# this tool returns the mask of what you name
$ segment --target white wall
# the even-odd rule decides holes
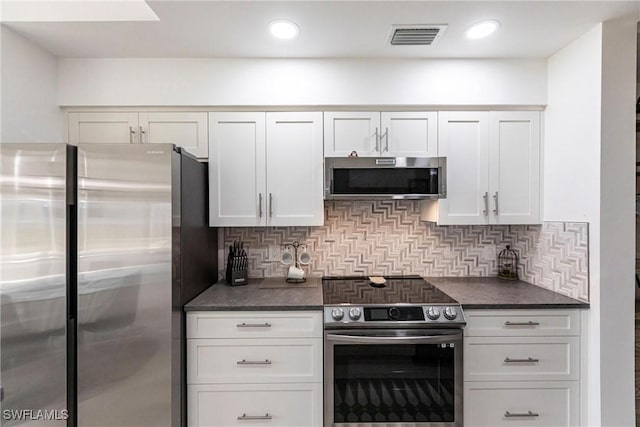
[[[588,387],[588,426],[599,426],[601,416],[600,405],[600,307],[599,303],[600,285],[600,202],[599,198],[600,184],[600,141],[602,26],[598,26],[549,58],[548,63],[548,103],[545,114],[544,173],[544,212],[543,217],[545,221],[581,221],[589,223],[589,253],[590,287],[589,336],[587,361]]]
[[[161,106],[216,106],[367,105],[546,105],[546,60],[358,60],[328,59],[317,60],[257,59],[84,59],[64,59],[60,61],[59,101],[61,106],[136,106],[140,105]]]
[[[635,177],[634,129],[635,55],[635,23],[610,22],[601,24],[548,59],[548,104],[545,116],[544,190],[544,221],[589,221],[590,300],[587,369],[587,418],[585,426],[635,426],[634,391],[634,222],[633,209]]]
[[[63,142],[62,115],[57,103],[58,73],[57,58],[8,28],[0,26],[1,83],[0,134],[0,142]]]
[[[635,425],[635,371],[634,367],[635,287],[634,277],[635,260],[635,107],[637,22],[605,22],[602,28],[602,62],[600,200],[600,331],[602,424],[608,426]]]

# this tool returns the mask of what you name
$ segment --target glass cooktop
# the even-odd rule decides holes
[[[323,290],[323,301],[325,305],[344,304],[362,305],[371,304],[389,305],[396,304],[458,304],[455,300],[419,276],[384,276],[386,283],[382,286],[372,283],[368,277],[355,276],[345,277],[338,277],[331,276],[322,278]]]

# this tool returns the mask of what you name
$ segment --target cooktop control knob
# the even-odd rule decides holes
[[[437,320],[440,316],[440,310],[436,307],[432,306],[428,308],[427,313],[427,317],[431,320]]]
[[[343,309],[339,307],[336,307],[331,310],[331,315],[334,320],[341,320],[344,316],[344,311]]]
[[[444,311],[444,315],[446,319],[450,320],[454,320],[457,316],[457,312],[455,308],[456,307],[446,307]]]
[[[357,307],[352,307],[349,311],[349,317],[353,320],[357,320],[360,318],[361,314],[361,309]]]
[[[397,319],[400,314],[400,313],[399,309],[395,307],[392,307],[388,309],[388,314],[391,319]]]

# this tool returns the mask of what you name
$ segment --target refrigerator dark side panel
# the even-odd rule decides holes
[[[217,229],[209,227],[208,214],[208,164],[199,162],[189,155],[183,153],[181,157],[182,167],[181,179],[183,191],[181,193],[181,242],[182,286],[181,307],[217,281],[218,270],[217,259]]]
[[[4,426],[23,426],[32,425],[65,426],[67,410],[67,339],[66,335],[67,315],[67,206],[67,146],[63,144],[0,144],[0,217],[0,250],[0,377],[2,392],[0,424]]]
[[[81,144],[78,149],[78,379],[78,426],[157,427],[170,426],[172,418],[172,366],[175,362],[172,346],[172,146],[165,144],[117,145],[113,144]]]
[[[180,202],[174,204],[174,253],[173,260],[174,282],[173,286],[174,294],[173,306],[174,316],[174,331],[173,352],[175,359],[181,361],[173,365],[174,391],[174,426],[187,426],[186,379],[186,319],[183,310],[183,305],[217,281],[217,229],[209,228],[208,213],[208,173],[207,164],[199,162],[186,152],[178,149],[183,154],[174,156],[180,167],[174,170],[174,191],[172,196]],[[179,177],[175,176],[179,170]]]

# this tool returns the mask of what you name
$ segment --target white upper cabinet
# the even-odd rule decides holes
[[[266,184],[265,165],[265,113],[239,112],[235,113],[209,113],[209,139],[210,215],[210,226],[253,226],[264,225],[265,213],[265,188]]]
[[[409,157],[438,157],[438,139],[437,116],[437,112],[381,112],[381,133],[380,148],[382,156]]]
[[[439,112],[439,155],[447,158],[447,198],[438,200],[438,223],[445,224],[488,224],[489,139],[488,128],[489,112]]]
[[[382,157],[386,156],[395,157],[434,157],[438,156],[437,131],[437,112],[324,112],[325,145],[325,157],[346,157],[355,151],[359,157]]]
[[[489,186],[491,193],[492,210],[491,211],[492,223],[503,224],[531,224],[540,223],[540,112],[521,111],[517,112],[490,112],[490,137]]]
[[[209,114],[210,139],[209,146],[210,202],[210,226],[267,226],[322,225],[324,220],[323,195],[322,112],[247,113],[243,112]]]
[[[198,158],[208,158],[208,139],[207,116],[207,112],[146,112],[139,114],[140,140],[141,143],[172,143],[183,148]]]
[[[128,144],[137,142],[139,129],[138,124],[138,113],[134,112],[72,112],[68,114],[69,120],[68,125],[69,143],[73,145],[80,143],[123,143]]]
[[[441,112],[439,118],[439,155],[447,158],[447,198],[435,201],[426,201],[422,218],[442,224],[536,224],[541,222],[540,191],[540,113],[536,111],[519,111],[515,112]]]
[[[196,157],[206,159],[208,155],[208,143],[207,112],[202,112],[70,112],[68,124],[69,143],[75,145],[79,143],[171,143],[183,148]]]
[[[325,157],[346,157],[355,151],[359,157],[375,157],[379,156],[380,130],[380,112],[324,112],[324,149]]]
[[[313,225],[322,225],[324,218],[323,187],[322,112],[298,112],[276,113],[266,113],[267,174],[268,212],[267,223],[272,226]]]

